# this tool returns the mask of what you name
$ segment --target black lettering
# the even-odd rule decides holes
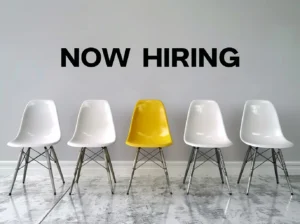
[[[113,48],[111,55],[110,57],[108,54],[108,52],[106,48],[102,48],[103,53],[106,63],[106,64],[108,67],[112,67],[114,62],[115,56],[117,55],[119,62],[121,67],[126,67],[130,51],[130,48],[126,48],[125,51],[124,57],[122,57],[122,53],[121,53],[119,48]]]
[[[184,67],[189,67],[189,66],[186,60],[187,59],[189,55],[189,51],[187,49],[183,48],[173,48],[172,51],[172,67],[177,67],[177,62],[180,61],[181,61]],[[180,55],[179,57],[178,53],[182,53],[181,57]]]
[[[233,56],[229,57],[230,61],[231,62],[226,62],[225,58],[225,54],[228,52],[232,52],[234,55],[238,54],[238,51],[236,49],[232,48],[228,47],[230,48],[224,48],[220,53],[219,59],[222,65],[224,65],[226,67],[239,67],[240,63],[239,56]]]
[[[66,67],[66,61],[67,57],[69,61],[74,67],[79,67],[79,48],[74,48],[74,58],[67,49],[68,48],[61,48],[61,67]]]
[[[101,61],[101,55],[99,51],[95,48],[86,48],[82,53],[81,57],[82,63],[88,67],[94,67],[98,65]],[[96,58],[94,62],[88,62],[87,59],[87,55],[89,52],[93,52],[96,56]]]
[[[196,67],[197,65],[197,59],[196,61],[197,57],[197,49],[196,48],[192,48],[191,57],[191,67]]]
[[[144,48],[143,51],[143,56],[144,54],[143,61],[144,67],[148,67],[149,65],[149,60],[157,60],[157,67],[161,67],[162,65],[162,50],[161,48],[157,48],[157,55],[149,55],[149,53],[148,48]]]
[[[169,48],[164,48],[164,65],[165,67],[169,67]]]
[[[199,51],[199,67],[204,67],[204,59],[205,57],[208,62],[209,62],[212,67],[216,67],[217,65],[217,50],[216,48],[212,48],[212,56],[210,56],[204,48],[200,48]]]

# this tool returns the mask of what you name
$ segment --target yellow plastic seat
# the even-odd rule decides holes
[[[166,113],[165,108],[163,104],[160,100],[139,100],[136,105],[133,114],[130,127],[129,133],[127,139],[126,144],[133,147],[150,148],[166,147],[172,144],[172,140],[170,132]]]
[[[169,191],[172,194],[167,166],[162,147],[166,147],[172,144],[172,140],[169,128],[166,112],[163,103],[159,100],[139,100],[136,104],[133,114],[129,131],[128,136],[126,142],[127,145],[137,148],[132,171],[131,176],[128,187],[127,194],[128,195],[130,190],[134,174],[136,170],[148,161],[152,161],[153,162],[164,170]],[[142,164],[137,164],[140,162]],[[155,149],[148,149],[153,148]]]

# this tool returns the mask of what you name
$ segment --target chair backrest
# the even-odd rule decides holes
[[[169,128],[168,121],[164,105],[160,100],[155,100],[148,99],[144,100],[140,100],[136,103],[132,118],[129,132],[127,140],[132,136],[138,134],[145,137],[153,137],[151,138],[159,137],[163,137],[170,136],[171,137]]]
[[[227,136],[225,129],[221,112],[219,106],[215,101],[209,100],[195,100],[191,102],[188,113],[185,128],[184,137],[184,141],[189,141],[196,138],[206,136]]]
[[[21,124],[18,135],[24,135],[34,137],[40,136],[46,138],[50,138],[55,141],[60,140],[61,134],[59,122],[56,107],[54,101],[50,100],[32,100],[28,102],[25,108],[22,119]]]
[[[87,100],[82,103],[80,108],[75,129],[74,136],[78,134],[83,134],[87,136],[98,137],[106,138],[109,141],[115,141],[116,137],[115,129],[112,114],[109,103],[105,100]]]
[[[283,136],[276,109],[270,101],[262,100],[250,100],[245,103],[244,108],[241,124],[240,133],[240,137],[242,141],[246,141],[253,136],[261,136],[259,137],[268,136],[270,137],[275,136]]]

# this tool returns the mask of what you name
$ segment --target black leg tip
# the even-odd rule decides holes
[[[22,183],[25,184],[25,182]]]
[[[239,181],[236,183],[239,184]]]
[[[128,195],[129,195],[128,191],[127,194]]]
[[[186,194],[189,195],[189,193]]]
[[[170,192],[171,195],[174,193]]]
[[[115,192],[111,192],[113,196],[114,193]]]
[[[11,193],[9,193],[9,196],[11,196]]]
[[[247,197],[249,194],[250,193],[246,193]]]
[[[221,183],[224,184],[224,182]]]
[[[294,195],[294,193],[291,193],[291,195]]]
[[[231,191],[229,194],[230,195],[232,195]]]
[[[68,194],[71,195],[71,193]]]
[[[56,192],[54,192],[54,195],[56,195]]]
[[[63,181],[63,184],[65,184],[65,181]]]

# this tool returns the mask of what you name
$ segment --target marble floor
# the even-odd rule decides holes
[[[300,223],[300,175],[290,175],[295,195],[291,197],[284,176],[280,175],[280,185],[275,184],[275,177],[270,174],[255,174],[249,197],[245,195],[247,180],[246,174],[239,185],[236,184],[237,175],[230,176],[233,195],[229,197],[226,185],[221,185],[219,176],[204,175],[200,172],[195,172],[195,177],[189,195],[185,194],[185,187],[182,183],[182,175],[171,175],[171,183],[173,195],[168,194],[164,173],[157,175],[138,175],[134,178],[130,195],[126,195],[126,192],[129,176],[117,176],[117,182],[114,195],[111,194],[107,181],[107,177],[102,174],[97,177],[82,174],[79,185],[75,185],[72,196],[68,194],[72,175],[65,175],[66,184],[62,184],[57,174],[55,179],[57,190],[57,196],[52,195],[50,181],[47,175],[41,174],[28,175],[25,186],[22,182],[22,176],[18,176],[12,196],[8,197],[8,190],[13,175],[0,176],[0,223],[119,223],[136,223],[141,224],[168,223],[172,224],[181,223],[185,224],[202,223],[216,223],[259,224],[272,223],[281,224],[286,223],[295,224]]]

